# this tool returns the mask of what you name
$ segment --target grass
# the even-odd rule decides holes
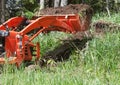
[[[26,72],[22,66],[21,69],[17,69],[13,66],[6,65],[4,71],[0,76],[0,84],[3,85],[119,85],[120,81],[120,36],[120,31],[116,31],[112,33],[109,32],[104,35],[100,38],[95,37],[94,39],[88,42],[88,46],[82,51],[76,50],[78,51],[74,51],[68,60],[63,62],[58,62],[56,66],[45,67],[39,70],[27,70]],[[60,41],[60,39],[62,39],[69,36],[63,33],[51,33],[47,35],[42,35],[37,38],[36,41],[39,41],[39,39],[41,43],[41,47],[42,55],[46,52],[51,49],[54,49],[55,46],[59,45]],[[113,22],[118,23],[120,22],[119,14],[115,14],[111,15],[113,17],[108,17],[104,15],[102,15],[96,14],[93,18],[93,22],[94,22],[99,19],[109,20]]]
[[[95,14],[93,18],[93,22],[98,21],[96,20],[101,20],[109,22],[113,22],[119,24],[120,24],[119,13],[111,13],[111,16],[110,17],[105,13],[102,12],[100,13]]]
[[[93,74],[90,77],[94,76],[95,80],[97,77],[98,83],[96,84],[100,83],[100,85],[106,84],[115,85],[120,83],[118,78],[119,78],[120,74],[119,64],[120,58],[120,51],[119,53],[120,47],[120,33],[119,32],[115,33],[112,33],[114,34],[108,33],[103,37],[105,38],[99,39],[93,39],[90,43],[90,45],[88,49],[87,48],[85,55],[84,53],[85,59],[84,57],[85,68],[88,73],[89,74]],[[118,80],[116,80],[117,78]]]
[[[72,34],[68,34],[61,32],[52,32],[44,35],[42,34],[37,37],[34,41],[35,42],[40,42],[41,52],[41,56],[45,54],[47,52],[53,49],[61,43],[63,43],[61,41],[71,35]]]

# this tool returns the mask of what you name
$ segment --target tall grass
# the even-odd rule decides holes
[[[108,32],[100,38],[96,37],[90,41],[89,41],[87,46],[84,50],[80,51],[79,50],[72,52],[72,54],[68,60],[63,62],[58,62],[56,66],[45,67],[37,70],[23,70],[25,69],[21,67],[21,69],[17,69],[13,66],[8,66],[10,65],[5,66],[4,71],[1,75],[0,73],[0,84],[3,85],[119,85],[120,83],[120,38],[120,31],[117,31],[113,32]],[[54,49],[54,47],[61,43],[59,38],[61,38],[61,39],[65,36],[66,38],[66,34],[58,33],[51,33],[47,35],[43,35],[39,36],[38,40],[34,40],[36,41],[40,41],[41,43],[41,50],[43,55],[46,51],[47,52],[46,50]],[[107,20],[110,20],[118,23],[120,19],[118,16],[119,16],[119,14],[115,14],[111,15],[114,17],[109,17],[103,15],[99,16],[101,14],[97,14],[93,19],[94,23],[97,19],[101,19],[103,18]],[[118,17],[116,18],[118,21],[115,20],[115,17]]]
[[[35,41],[33,42],[39,42],[40,44],[40,49],[41,47],[40,51],[41,49],[41,56],[47,52],[51,50],[52,50],[61,43],[62,43],[62,40],[67,38],[67,37],[71,35],[71,34],[64,33],[62,32],[51,32],[47,34],[41,34],[33,40]]]
[[[109,18],[108,14],[102,12],[100,13],[95,14],[93,18],[93,22],[98,21],[96,20],[101,20],[109,22],[113,22],[119,24],[120,24],[120,20],[119,13],[111,13],[111,16]]]
[[[89,47],[84,54],[84,68],[87,70],[85,70],[90,77],[91,77],[90,80],[93,76],[93,79],[96,79],[97,78],[97,83],[99,83],[103,85],[103,84],[107,85],[105,84],[115,85],[120,83],[119,79],[118,79],[120,75],[120,71],[119,67],[120,63],[119,64],[120,58],[120,32],[115,32],[117,33],[107,33],[102,39],[98,39],[96,38],[92,40],[89,44]],[[95,82],[96,82],[95,80],[91,80]],[[84,79],[88,79],[87,77]],[[117,79],[119,80],[114,80]]]

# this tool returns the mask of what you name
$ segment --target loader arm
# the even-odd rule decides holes
[[[79,15],[63,15],[59,16],[61,15],[57,16],[52,16],[48,15],[50,16],[44,16],[39,18],[34,21],[32,22],[34,23],[32,23],[23,29],[20,33],[23,35],[24,35],[33,30],[37,28],[42,28],[40,27],[45,28],[47,28],[43,31],[51,30],[49,31],[55,31],[53,30],[58,31],[62,31],[67,32],[65,31],[70,32],[74,32],[78,30],[80,30],[81,26],[80,28],[81,25],[80,22]],[[77,24],[72,24],[75,23]]]
[[[21,35],[24,35],[35,29],[40,28],[39,32],[31,37],[33,38],[29,40],[31,40],[35,38],[39,33],[47,31],[58,31],[67,32],[74,33],[82,30],[81,27],[81,22],[79,16],[80,15],[76,15],[72,14],[73,15],[63,15],[59,16],[61,15],[57,16],[48,15],[50,16],[44,16],[39,18],[34,21],[32,21],[34,22],[30,24],[21,31],[20,32]]]
[[[8,30],[12,29],[13,30],[19,26],[25,19],[24,17],[14,17],[8,20],[2,24],[0,26],[0,30],[6,30],[6,26],[8,29]]]

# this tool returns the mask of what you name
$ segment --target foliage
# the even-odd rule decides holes
[[[40,5],[39,7],[39,0],[17,0],[19,1],[15,0],[6,0],[6,16],[13,17],[17,15],[21,15],[23,13],[27,14],[25,13],[28,12],[27,15],[27,17],[29,13],[31,15],[36,9],[37,7],[39,10]],[[107,3],[109,7],[107,8],[111,11],[110,12],[112,11],[117,12],[120,10],[120,4],[119,0],[108,0],[108,2],[105,1],[107,0],[93,0],[95,1],[91,0],[68,0],[68,4],[79,4],[83,3],[91,5],[92,8],[93,6],[94,12],[98,12],[105,11],[107,12],[106,7],[107,7]],[[46,0],[45,3],[45,7],[53,6],[54,0]]]
[[[119,8],[120,4],[119,0],[108,0],[108,2],[107,4],[106,0],[93,0],[95,1],[91,0],[71,0],[73,1],[70,0],[69,3],[70,5],[70,3],[74,4],[78,4],[82,3],[89,4],[94,10],[94,12],[106,11],[106,7],[108,3],[109,7],[109,10],[114,11],[119,11],[120,10],[120,6]]]
[[[41,34],[33,40],[35,41],[33,42],[40,42],[41,52],[41,56],[45,54],[47,52],[53,49],[60,44],[62,39],[67,37],[71,35],[69,34],[63,33],[61,32],[51,32],[47,34]],[[57,33],[57,37],[56,34],[56,33]],[[59,44],[56,44],[57,43]]]
[[[22,7],[26,8],[24,9],[31,11],[32,13],[37,6],[38,8],[38,5],[37,0],[21,0],[22,4]]]
[[[6,0],[6,12],[7,12],[7,15],[8,17],[7,18],[14,17],[14,16],[19,16],[22,15],[24,13],[25,15],[30,18],[30,16],[33,14],[34,11],[38,6],[37,0],[18,0],[18,1],[17,0]],[[31,14],[29,15],[29,14]],[[8,15],[9,15],[9,16]]]
[[[27,11],[25,13],[24,11],[24,16],[29,19],[31,19],[33,16],[34,15],[33,12]]]

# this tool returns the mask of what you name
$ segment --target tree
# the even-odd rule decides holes
[[[19,11],[20,13],[21,11],[22,5],[21,0],[6,0],[6,1],[5,5],[6,3],[6,8],[7,18],[13,17],[17,15]]]
[[[61,2],[60,6],[62,7],[67,5],[68,4],[68,0],[61,0]]]
[[[58,7],[61,6],[62,7],[67,5],[68,4],[68,0],[54,0],[54,7]]]
[[[60,1],[61,0],[54,0],[54,7],[59,7]]]
[[[53,7],[54,1],[55,0],[48,0],[48,5],[49,7]]]
[[[109,6],[109,0],[106,0],[106,9],[108,13],[109,17],[110,17],[110,13]]]
[[[45,8],[44,4],[45,6],[45,1],[44,0],[40,0],[40,9],[44,9]]]
[[[1,10],[0,18],[1,20],[0,21],[2,24],[5,20],[5,0],[0,0],[0,12]]]
[[[38,1],[36,0],[20,0],[22,4],[22,8],[26,8],[25,9],[30,11],[33,12],[38,6]]]

